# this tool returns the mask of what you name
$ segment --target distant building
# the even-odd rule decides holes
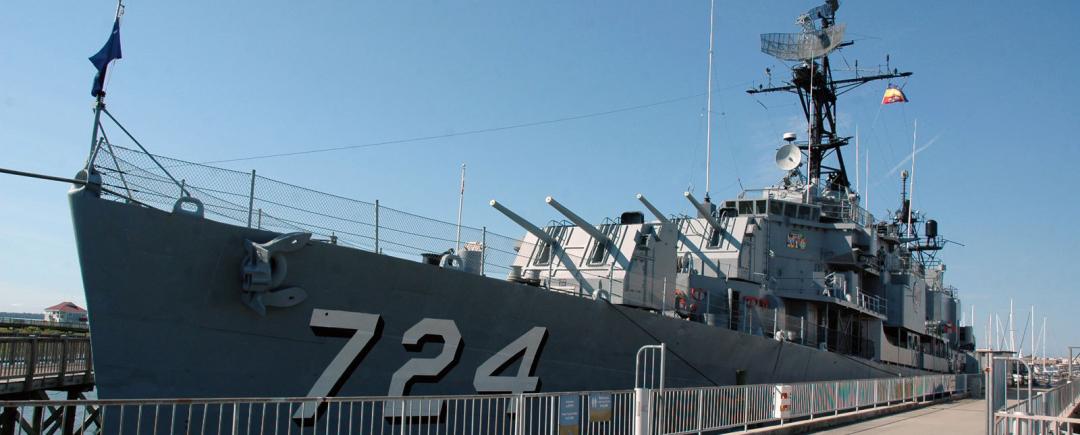
[[[50,322],[54,322],[73,323],[77,322],[86,323],[88,319],[86,310],[71,302],[62,302],[62,303],[49,307],[44,310],[44,320]]]

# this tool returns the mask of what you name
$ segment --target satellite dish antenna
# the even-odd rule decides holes
[[[778,149],[775,158],[776,166],[782,170],[789,171],[795,169],[801,164],[802,158],[802,153],[796,145],[792,144],[787,144]]]

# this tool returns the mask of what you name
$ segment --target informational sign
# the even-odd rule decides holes
[[[773,418],[781,418],[785,419],[790,417],[792,408],[791,403],[792,402],[791,397],[792,387],[789,385],[777,385],[773,387],[774,401]]]
[[[1006,360],[998,359],[994,359],[992,363],[992,372],[993,376],[992,383],[992,401],[991,406],[994,411],[1001,410],[1006,406],[1007,400],[1007,377],[1010,377],[1009,368]]]
[[[602,422],[611,421],[613,416],[612,395],[607,393],[591,393],[589,396],[589,422]]]
[[[575,394],[563,395],[559,397],[559,435],[579,435],[580,411],[580,400],[579,396]]]

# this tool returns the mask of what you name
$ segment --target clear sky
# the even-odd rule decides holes
[[[704,99],[708,6],[707,0],[653,1],[292,1],[168,2],[129,0],[121,29],[124,59],[113,65],[107,87],[109,108],[154,152],[197,162],[442,134],[588,114],[694,96],[645,108],[538,126],[405,144],[224,164],[297,184],[452,221],[456,213],[459,164],[469,164],[464,223],[515,236],[522,232],[486,204],[493,197],[540,224],[557,216],[542,200],[551,194],[591,221],[640,207],[633,195],[641,191],[665,212],[690,212],[682,191],[704,192]],[[1066,345],[1080,345],[1075,253],[1080,243],[1074,169],[1080,162],[1076,43],[1080,40],[1080,2],[1061,0],[1027,4],[999,1],[844,1],[838,14],[855,44],[832,58],[840,76],[850,67],[876,71],[889,53],[892,66],[916,73],[902,84],[911,103],[880,107],[885,82],[866,85],[846,95],[839,105],[842,132],[853,134],[858,125],[862,145],[870,152],[870,206],[879,217],[899,202],[899,173],[891,172],[910,153],[914,120],[919,125],[915,206],[939,221],[943,235],[967,246],[949,246],[947,281],[960,289],[966,314],[974,303],[982,341],[988,312],[1006,316],[1010,297],[1016,299],[1019,324],[1034,303],[1037,318],[1048,317],[1050,354],[1060,354]],[[12,2],[0,17],[0,167],[71,177],[84,161],[89,143],[93,68],[87,60],[108,37],[115,3],[109,0]],[[758,33],[795,31],[794,18],[817,1],[722,1],[717,16],[712,197],[722,199],[778,180],[772,157],[783,131],[804,129],[795,99],[787,95],[747,96],[746,87],[765,82],[765,67],[772,67],[776,83],[787,77],[787,66],[759,52]],[[63,184],[0,175],[0,311],[36,311],[63,300],[84,301]]]

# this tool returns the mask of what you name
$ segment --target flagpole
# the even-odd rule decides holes
[[[92,165],[96,157],[97,146],[101,112],[104,107],[104,90],[95,95],[94,110],[94,119],[92,127],[92,133],[89,156],[85,166],[89,175],[89,170]],[[117,4],[113,19],[118,22],[123,13],[123,0],[117,0]],[[102,82],[104,82],[105,77],[102,77]]]
[[[465,183],[465,176],[466,166],[463,162],[461,166],[460,188],[459,197],[459,204],[457,216],[456,248],[456,252],[460,253],[461,249],[461,226],[463,202]]]
[[[101,112],[104,106],[103,100],[103,96],[100,92],[95,98],[94,111],[94,120],[92,128],[92,134],[90,146],[90,152],[85,167],[89,176],[89,170],[94,163],[97,146]]]

